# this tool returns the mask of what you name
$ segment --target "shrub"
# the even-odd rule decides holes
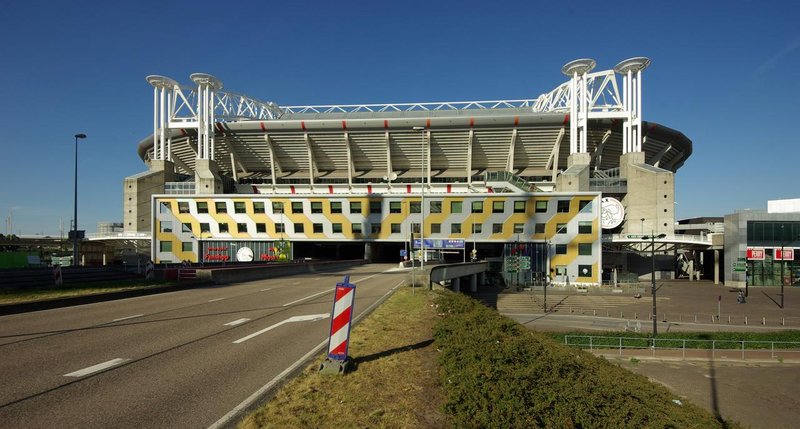
[[[567,347],[542,334],[530,331],[508,318],[504,317],[463,295],[442,290],[436,299],[442,316],[433,331],[437,348],[441,350],[442,382],[447,393],[446,411],[452,415],[455,427],[488,428],[513,428],[674,427],[714,428],[723,426],[712,415],[692,404],[679,405],[671,401],[676,397],[665,388],[583,351]]]

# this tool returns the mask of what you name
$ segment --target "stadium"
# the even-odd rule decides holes
[[[682,248],[708,249],[708,240],[675,236],[674,175],[692,153],[692,142],[680,132],[642,117],[642,75],[651,60],[640,57],[619,62],[613,69],[596,71],[594,59],[573,60],[561,69],[567,81],[533,99],[354,105],[286,106],[224,91],[222,81],[208,74],[191,74],[191,86],[163,76],[146,77],[153,90],[153,134],[139,142],[138,153],[148,169],[124,180],[124,232],[151,234],[151,258],[157,263],[212,263],[266,261],[309,258],[364,259],[375,261],[488,259],[522,283],[544,282],[598,285],[613,272],[643,273],[637,253],[656,251],[656,244],[642,239],[663,234],[658,272],[675,272],[675,250]]]

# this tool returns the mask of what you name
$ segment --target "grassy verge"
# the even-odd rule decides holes
[[[438,353],[432,343],[432,328],[437,318],[435,309],[432,305],[433,293],[418,290],[413,295],[407,287],[399,290],[368,317],[352,329],[349,353],[355,365],[354,369],[342,376],[320,375],[317,370],[324,355],[307,367],[301,375],[291,381],[279,391],[276,397],[241,423],[240,428],[358,427],[363,428],[427,428],[450,427],[449,421],[442,411],[444,395],[438,383],[438,367],[436,360]]]
[[[13,289],[0,291],[0,304],[15,304],[43,300],[80,296],[137,289],[158,286],[170,286],[170,282],[147,280],[122,280],[120,281],[73,285],[57,288],[43,288]]]
[[[627,428],[654,427],[735,428],[736,424],[723,421],[689,402],[677,403],[672,400],[678,398],[664,387],[581,350],[568,347],[538,332],[529,331],[517,323],[460,294],[443,292],[436,301],[445,316],[436,326],[434,334],[436,345],[441,351],[442,383],[447,393],[446,410],[452,415],[454,426],[461,428]]]
[[[711,349],[712,345],[711,341],[715,341],[714,347],[718,349],[741,349],[741,341],[745,341],[745,349],[770,349],[772,341],[776,348],[797,348],[797,344],[781,344],[781,342],[800,343],[800,330],[788,330],[784,331],[764,332],[677,332],[658,334],[658,347],[669,347],[693,349]],[[617,347],[619,343],[617,339],[621,337],[625,338],[624,345],[628,347],[647,347],[653,342],[649,341],[652,337],[649,333],[621,332],[546,332],[547,335],[564,345],[566,336],[582,336],[609,337],[606,345]],[[603,340],[595,339],[593,343],[593,347],[603,347]]]

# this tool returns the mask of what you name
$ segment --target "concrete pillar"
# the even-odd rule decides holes
[[[473,274],[471,275],[470,276],[470,290],[472,293],[476,293],[477,291],[477,274]]]
[[[223,194],[222,184],[222,180],[219,174],[219,169],[215,161],[210,159],[197,159],[195,167],[195,190],[196,194]]]
[[[689,260],[688,267],[689,280],[692,282],[694,281],[694,252],[692,252],[691,255],[691,259]]]
[[[451,280],[451,282],[452,290],[455,292],[460,292],[460,277],[458,277]]]
[[[714,250],[714,284],[717,285],[719,284],[719,250]]]
[[[372,259],[372,249],[373,243],[366,242],[364,245],[364,260],[369,261],[373,260]]]

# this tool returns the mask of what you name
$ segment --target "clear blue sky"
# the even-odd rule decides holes
[[[485,2],[461,1],[337,2],[69,1],[6,0],[0,15],[0,77],[3,81],[0,103],[0,218],[5,219],[12,210],[14,234],[58,233],[60,219],[67,231],[72,216],[74,133],[86,133],[89,137],[79,143],[79,227],[93,233],[98,221],[122,221],[122,180],[147,168],[136,153],[137,143],[152,132],[152,92],[144,77],[159,73],[188,84],[190,73],[205,72],[218,76],[228,90],[284,105],[533,98],[563,82],[560,66],[575,58],[594,57],[602,70],[632,56],[647,56],[653,60],[643,79],[643,118],[681,131],[693,141],[694,153],[676,175],[677,217],[718,216],[744,208],[765,209],[767,199],[800,197],[797,181],[800,79],[800,3],[792,1]]]

